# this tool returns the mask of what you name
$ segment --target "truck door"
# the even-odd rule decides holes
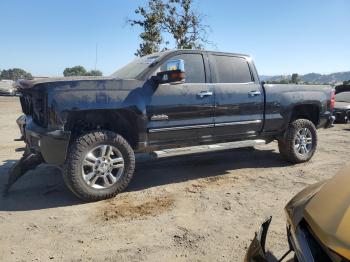
[[[152,100],[147,107],[148,127],[148,137],[150,144],[178,142],[189,140],[193,141],[205,139],[212,136],[214,124],[214,94],[211,84],[207,83],[206,78],[206,71],[202,54],[198,53],[186,53],[182,54],[178,54],[166,60],[157,71],[167,71],[166,66],[170,61],[181,59],[185,61],[185,71],[186,79],[184,83],[176,84],[160,84],[152,97]]]
[[[263,91],[258,79],[255,79],[249,64],[245,57],[216,54],[211,54],[209,59],[212,73],[212,78],[215,95],[215,126],[214,135],[219,137],[224,136],[238,136],[240,137],[256,135],[262,128],[263,123],[264,97]]]

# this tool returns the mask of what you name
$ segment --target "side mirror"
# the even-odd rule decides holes
[[[169,61],[166,65],[166,71],[164,71],[157,73],[157,77],[159,84],[172,83],[172,84],[183,83],[185,80],[185,65],[184,60],[180,59],[176,60]]]

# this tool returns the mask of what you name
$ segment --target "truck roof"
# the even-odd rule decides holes
[[[182,49],[176,49],[172,50],[168,50],[161,52],[155,54],[161,54],[159,55],[166,54],[179,52],[192,53],[203,53],[214,54],[227,55],[231,55],[245,57],[250,58],[250,56],[246,54],[237,53],[223,52],[218,51],[202,50],[183,49]],[[153,55],[155,55],[154,53]]]

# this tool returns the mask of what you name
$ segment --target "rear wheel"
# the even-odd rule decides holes
[[[290,162],[295,163],[300,163],[308,161],[311,159],[315,152],[317,147],[317,134],[316,129],[314,125],[311,121],[304,119],[297,119],[290,123],[287,129],[283,139],[278,141],[279,150],[281,154],[284,158]]]
[[[68,188],[76,195],[80,198],[86,201],[94,201],[101,200],[113,197],[124,190],[127,186],[132,178],[135,166],[135,158],[133,150],[125,139],[119,135],[109,131],[96,131],[84,135],[80,137],[73,143],[68,155],[67,160],[65,165],[64,180]]]

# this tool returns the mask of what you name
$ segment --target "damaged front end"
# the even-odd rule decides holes
[[[20,131],[21,135],[20,139],[15,139],[15,141],[24,141],[26,144],[24,153],[20,160],[15,163],[10,169],[8,173],[8,182],[5,187],[3,194],[3,196],[7,196],[10,189],[17,180],[30,170],[35,169],[39,165],[44,162],[44,160],[40,152],[32,150],[30,141],[27,139],[32,140],[26,135],[27,116],[32,116],[39,124],[46,125],[45,116],[45,100],[46,96],[41,92],[32,89],[34,81],[19,80],[16,84],[17,88],[20,98],[20,102],[24,115],[21,115],[16,121]]]
[[[8,195],[10,189],[18,179],[24,175],[27,171],[35,169],[39,165],[44,162],[43,158],[39,152],[35,153],[30,150],[25,137],[26,115],[21,115],[16,121],[17,124],[20,130],[21,136],[17,141],[24,141],[26,144],[25,152],[19,161],[18,161],[9,169],[8,174],[8,182],[5,187],[3,194],[4,197]]]
[[[54,165],[62,165],[65,159],[70,136],[70,132],[65,132],[56,128],[52,128],[48,123],[48,117],[47,90],[42,86],[35,86],[35,81],[19,81],[17,83],[21,106],[24,114],[19,117],[16,121],[20,131],[21,137],[15,141],[25,141],[25,151],[21,159],[12,166],[9,171],[8,183],[7,184],[4,191],[4,195],[7,195],[10,188],[16,181],[28,171],[34,169],[43,162]]]
[[[34,122],[32,117],[23,115],[17,119],[17,123],[21,132],[22,138],[18,140],[23,140],[26,144],[25,152],[22,157],[9,171],[9,176],[8,183],[3,194],[6,196],[10,188],[16,181],[28,171],[33,169],[42,163],[46,163],[59,166],[64,163],[68,146],[70,136],[70,132],[64,132],[59,130],[51,131],[41,127]]]
[[[246,262],[264,262],[273,261],[282,262],[293,250],[291,245],[289,241],[289,250],[285,253],[283,255],[280,259],[275,258],[271,259],[271,253],[268,257],[266,250],[266,243],[267,235],[270,224],[272,220],[272,217],[270,216],[263,222],[258,232],[257,232],[249,247],[244,260]],[[288,242],[289,240],[289,235],[291,234],[288,234]],[[287,232],[289,233],[288,229]]]
[[[21,159],[10,168],[8,175],[8,182],[4,190],[3,195],[7,197],[9,190],[14,183],[22,176],[28,171],[34,169],[43,162],[43,159],[40,154],[35,154],[28,151],[26,151],[23,155]]]
[[[262,224],[258,232],[256,233],[254,238],[248,249],[247,253],[245,257],[245,262],[267,262],[265,246],[266,246],[266,239],[268,231],[272,218],[271,216],[265,220]]]

